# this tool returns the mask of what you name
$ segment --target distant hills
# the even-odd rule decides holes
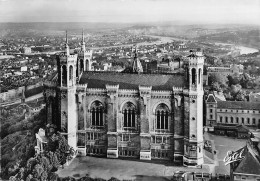
[[[79,34],[83,28],[88,33],[105,33],[113,31],[120,30],[120,33],[126,32],[130,33],[139,34],[145,34],[163,36],[168,36],[179,37],[198,40],[205,41],[217,41],[227,43],[235,43],[249,46],[251,47],[260,48],[260,42],[259,38],[260,26],[258,25],[227,24],[197,24],[185,22],[174,21],[172,22],[165,22],[143,23],[123,23],[81,22],[37,22],[15,23],[0,23],[0,36],[4,37],[5,36],[15,35],[19,37],[25,36],[40,35],[64,35],[66,29],[68,30],[70,35],[74,33]]]

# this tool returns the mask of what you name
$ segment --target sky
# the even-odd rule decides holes
[[[209,23],[227,24],[225,23],[240,24],[253,24],[260,25],[260,0],[0,0],[0,22],[121,22],[125,23],[150,22],[181,21],[182,22]]]

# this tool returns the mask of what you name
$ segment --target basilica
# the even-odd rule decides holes
[[[91,70],[92,58],[92,51],[86,50],[84,39],[84,34],[82,33],[81,49],[71,54],[66,37],[64,51],[56,56],[57,64],[57,73],[51,77],[44,84],[44,96],[46,101],[47,115],[47,122],[56,124],[61,133],[66,137],[70,146],[77,150],[79,155],[84,156],[96,156],[112,158],[121,158],[125,157],[144,160],[154,160],[159,159],[168,160],[175,163],[180,163],[186,166],[197,166],[203,164],[203,83],[202,79],[203,71],[204,57],[200,51],[192,52],[184,60],[184,74],[149,74],[143,73],[142,67],[136,51],[133,61],[132,73],[96,72]]]

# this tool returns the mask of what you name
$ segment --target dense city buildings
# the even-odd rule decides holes
[[[69,50],[68,43],[65,44],[65,51],[57,56],[58,73],[51,79],[51,82],[46,82],[44,94],[47,101],[48,122],[54,122],[59,128],[62,133],[67,136],[68,143],[83,155],[87,155],[106,156],[111,158],[124,157],[128,157],[139,158],[143,160],[160,159],[165,159],[170,160],[176,163],[180,162],[187,166],[195,166],[203,164],[203,135],[202,110],[203,92],[203,86],[202,81],[204,58],[201,52],[191,52],[184,63],[185,65],[185,74],[143,74],[141,65],[136,55],[133,62],[132,73],[92,72],[90,68],[91,63],[91,59],[85,56],[85,45],[83,40],[81,44],[83,51],[77,54],[71,54]]]

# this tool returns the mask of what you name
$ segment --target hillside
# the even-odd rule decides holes
[[[37,133],[39,129],[44,127],[46,122],[46,112],[44,108],[39,112],[33,116],[25,120],[25,116],[23,113],[24,107],[20,105],[12,105],[14,106],[6,107],[1,110],[1,115],[0,119],[1,123],[1,156],[1,177],[6,180],[9,176],[13,175],[15,170],[21,165],[24,165],[28,159],[34,155],[34,147],[36,144],[35,133]]]

